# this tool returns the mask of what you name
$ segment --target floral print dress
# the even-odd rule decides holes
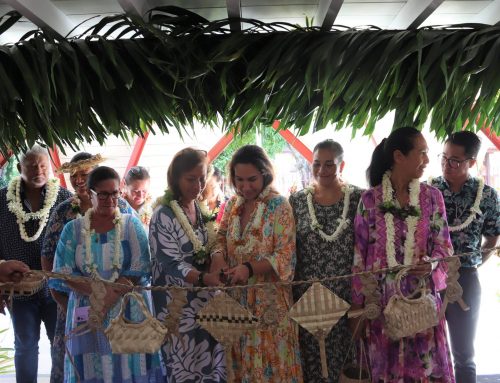
[[[336,240],[329,242],[322,238],[318,231],[312,229],[307,200],[307,191],[303,190],[290,196],[290,202],[294,213],[297,229],[297,265],[295,275],[295,280],[308,280],[350,274],[353,262],[354,250],[354,228],[353,223],[362,190],[354,186],[350,197],[347,217],[350,222],[349,226],[342,231]],[[328,380],[322,377],[319,348],[319,344],[312,334],[300,326],[300,349],[305,382],[338,382],[340,371],[344,363],[350,362],[349,349],[352,336],[345,315],[332,329],[326,338],[326,352],[328,367]],[[328,234],[332,233],[337,229],[338,221],[342,216],[344,205],[343,198],[335,204],[328,206],[321,205],[313,201],[315,214],[324,232]],[[321,283],[349,304],[351,300],[351,284],[349,278]],[[294,302],[298,300],[311,285],[301,284],[293,287]]]
[[[447,342],[445,320],[443,316],[438,325],[414,336],[395,341],[391,340],[385,333],[383,314],[377,318],[367,323],[366,338],[373,382],[409,383],[420,382],[436,382],[449,383],[454,381],[451,358]],[[378,207],[382,202],[382,186],[379,185],[363,193],[355,220],[355,243],[354,272],[371,271],[387,267],[386,246],[386,227],[384,216]],[[421,183],[419,197],[421,214],[415,233],[415,248],[413,264],[417,263],[426,255],[436,259],[452,255],[453,251],[449,235],[443,199],[441,194],[437,189]],[[446,287],[446,262],[440,262],[427,281],[427,287],[434,296],[439,310],[441,306],[441,300],[438,292]],[[383,311],[391,296],[396,293],[395,274],[391,273],[376,274],[380,294],[380,306]],[[405,237],[407,228],[404,219],[394,216],[396,261],[403,263]],[[362,284],[359,276],[352,280],[353,302],[362,306],[365,298],[362,294]],[[407,296],[417,285],[416,277],[408,277],[401,284],[402,292]]]
[[[222,346],[205,330],[196,321],[196,315],[200,309],[207,305],[213,296],[213,292],[206,291],[187,291],[187,297],[188,303],[184,306],[179,326],[179,336],[171,334],[168,341],[162,346],[162,353],[167,373],[167,381],[173,383],[217,383],[226,381],[225,356]],[[170,206],[160,206],[154,212],[150,224],[149,240],[152,257],[152,273],[154,286],[193,286],[184,279],[190,271],[198,268],[194,263],[194,248],[192,244]],[[168,314],[168,305],[172,299],[171,295],[162,291],[153,291],[152,294],[156,315],[159,320],[165,320]],[[205,225],[198,225],[194,230],[195,235],[205,246],[208,241],[208,234]],[[197,207],[198,223],[202,222],[201,212]]]
[[[276,314],[281,321],[278,327],[244,332],[239,342],[232,347],[233,368],[236,382],[248,383],[261,382],[280,382],[295,383],[302,382],[302,376],[297,325],[284,315],[290,309],[292,302],[291,287],[275,287],[270,291],[260,288],[254,288],[233,290],[232,295],[258,319],[265,313]],[[263,203],[263,210],[256,207],[246,227],[240,229],[240,210],[237,203],[237,197],[233,197],[227,203],[219,229],[216,249],[223,252],[230,268],[248,261],[268,260],[274,269],[274,275],[254,276],[249,280],[249,284],[264,282],[289,281],[293,279],[296,259],[295,248],[295,227],[293,215],[290,205],[284,197],[272,193],[262,200],[258,199],[258,203]]]

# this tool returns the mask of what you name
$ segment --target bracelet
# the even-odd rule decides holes
[[[197,286],[200,287],[205,287],[205,284],[203,279],[205,274],[204,272],[200,272],[199,276],[198,274],[197,282]]]
[[[254,271],[252,266],[250,262],[244,262],[243,265],[247,267],[249,272],[249,278],[248,276],[249,280],[254,274]]]

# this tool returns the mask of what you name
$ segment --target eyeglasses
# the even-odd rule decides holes
[[[100,200],[106,200],[109,198],[116,200],[120,197],[120,191],[115,191],[111,193],[105,192],[97,192],[92,189],[90,189],[92,193],[96,195],[96,197]]]
[[[473,160],[473,158],[469,158],[462,160],[451,159],[447,157],[443,154],[439,154],[438,157],[441,161],[441,164],[447,163],[450,168],[457,169],[465,162],[471,160]]]

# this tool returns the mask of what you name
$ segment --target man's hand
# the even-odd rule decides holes
[[[7,282],[12,282],[16,283],[20,281],[23,277],[25,273],[29,272],[30,270],[28,266],[22,262],[14,260],[7,260],[9,261],[4,261],[0,263],[0,282],[4,283]]]

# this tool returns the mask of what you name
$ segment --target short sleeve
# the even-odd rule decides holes
[[[63,274],[80,276],[82,275],[81,270],[77,267],[75,258],[77,243],[74,233],[75,227],[75,221],[72,221],[65,225],[57,245],[54,261],[53,270],[55,272]],[[60,279],[53,279],[51,278],[49,282],[49,287],[53,289],[68,293],[72,290]]]

